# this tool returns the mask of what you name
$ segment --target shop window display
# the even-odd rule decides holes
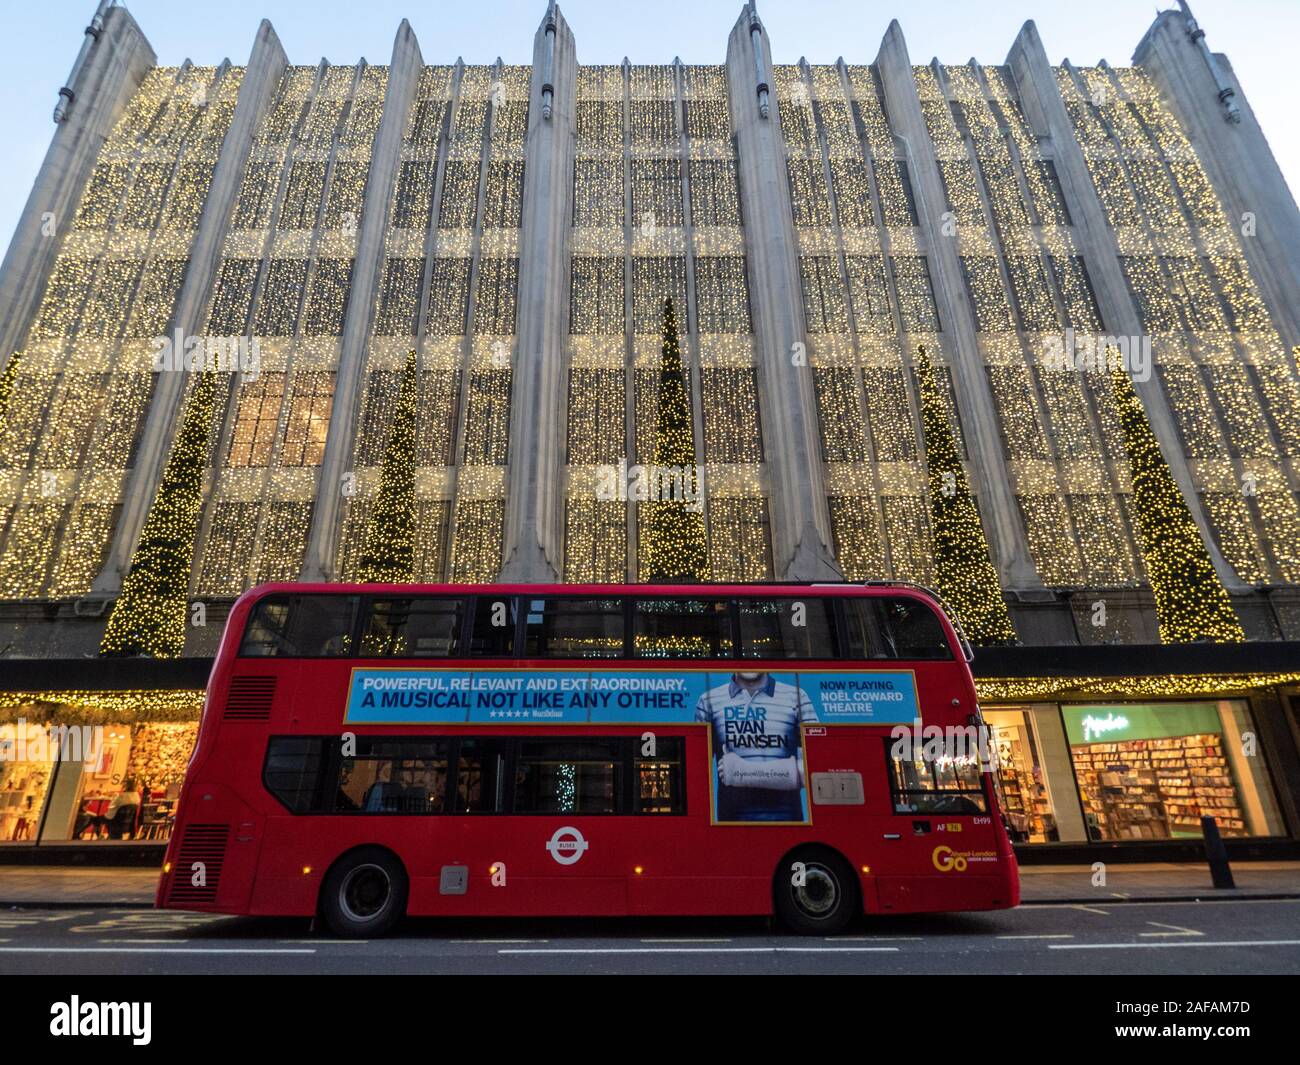
[[[104,726],[104,745],[96,766],[86,766],[75,820],[69,838],[76,840],[101,839],[163,841],[169,837],[188,758],[197,733],[193,723],[151,722],[129,725]]]
[[[49,750],[44,726],[24,723],[0,726],[0,843],[33,841],[37,836],[40,815],[53,773],[54,753]]]
[[[188,759],[197,734],[196,721],[95,725],[54,723],[0,725],[0,843],[135,841],[166,841],[169,837]],[[61,731],[76,741],[60,753],[58,737]],[[25,730],[20,743],[18,729]]]
[[[984,713],[997,759],[997,770],[994,777],[1011,842],[1045,843],[1057,842],[1060,838],[1045,774],[1038,753],[1038,745],[1031,716],[1020,710],[989,710]]]
[[[1251,728],[1245,704],[1223,701],[1185,704],[1070,706],[1062,709],[1089,836],[1095,840],[1151,840],[1201,837],[1201,816],[1213,816],[1223,837],[1239,837],[1280,834],[1281,828],[1266,769],[1241,738]]]

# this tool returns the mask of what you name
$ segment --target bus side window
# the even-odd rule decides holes
[[[722,600],[647,599],[634,601],[633,636],[633,654],[640,658],[734,658],[734,645],[728,601]]]
[[[811,597],[804,599],[739,599],[740,653],[742,658],[802,659],[832,659],[838,656],[832,600]]]
[[[916,737],[910,749],[896,746],[908,741],[887,737],[884,746],[889,773],[893,813],[901,815],[912,814],[979,814],[987,811],[978,757],[943,757],[937,760],[929,758],[920,747],[921,739]]]
[[[508,657],[514,653],[514,642],[517,611],[517,601],[513,596],[480,596],[476,598],[470,642],[470,655],[476,657]]]
[[[516,771],[513,812],[518,813],[575,814],[622,814],[623,745],[618,739],[574,738],[520,740]]]
[[[242,657],[267,657],[287,653],[283,650],[287,645],[287,632],[290,596],[275,596],[264,598],[255,604],[244,633],[239,652]]]
[[[457,653],[467,602],[462,599],[428,598],[375,599],[369,602],[360,650],[363,656],[424,657],[451,657]]]
[[[641,738],[633,738],[634,750],[634,812],[642,815],[665,814],[681,814],[686,812],[683,767],[683,740],[679,737],[656,737],[653,755],[643,755]]]
[[[562,598],[536,599],[525,599],[528,610],[526,618],[523,658],[601,658],[622,657],[624,643],[623,600],[577,599]]]
[[[335,812],[358,812],[372,814],[439,814],[444,812],[447,787],[448,745],[446,740],[428,738],[406,739],[365,736],[358,738],[356,755],[340,759],[334,806]]]
[[[929,607],[920,600],[903,597],[853,597],[843,598],[847,637],[847,657],[870,659],[914,659],[925,660],[950,659],[952,655],[939,619]]]
[[[248,657],[331,657],[348,656],[353,652],[354,628],[359,600],[357,596],[327,595],[272,596],[257,603],[241,644],[240,655]]]
[[[460,740],[453,792],[454,813],[504,813],[506,749],[505,741],[473,738]]]
[[[268,791],[292,812],[299,814],[320,812],[328,807],[328,799],[322,788],[326,737],[289,736],[285,737],[273,737],[269,740],[263,774],[264,784]]]

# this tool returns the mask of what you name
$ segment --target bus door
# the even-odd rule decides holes
[[[881,819],[879,895],[882,910],[901,912],[986,907],[999,892],[998,863],[1000,859],[989,794],[988,774],[982,773],[978,753],[930,757],[921,746],[910,751],[897,749],[895,741],[886,737],[883,750],[888,788],[888,814]]]

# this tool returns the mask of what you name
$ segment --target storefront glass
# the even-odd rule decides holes
[[[61,774],[55,789],[68,791],[66,807],[76,810],[72,823],[50,817],[41,840],[166,840],[169,836],[187,760],[197,732],[194,723],[150,722],[131,725],[104,725],[102,750],[94,764],[86,764],[82,773]]]
[[[1020,709],[1001,709],[984,711],[985,722],[989,726],[997,758],[995,781],[1012,843],[1034,843],[1057,842],[1060,838],[1044,766],[1040,758],[1033,713]]]
[[[1195,838],[1202,836],[1201,816],[1213,816],[1224,837],[1282,835],[1284,830],[1245,701],[1223,700],[1191,703],[1072,705],[1061,708],[1090,839],[1105,841]]]
[[[44,727],[23,721],[0,726],[0,842],[23,842],[35,840],[39,829],[39,820],[54,771],[54,753],[50,749]]]
[[[189,755],[197,735],[197,722],[151,722],[96,724],[35,723],[26,718],[0,726],[0,843],[135,841],[164,841],[169,837]]]

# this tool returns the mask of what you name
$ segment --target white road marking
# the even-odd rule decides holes
[[[133,938],[129,939],[99,938],[98,942],[112,944],[165,944],[180,945],[190,942],[186,939],[137,939]]]
[[[873,942],[922,941],[924,937],[917,936],[913,937],[907,936],[841,936],[839,937],[824,937],[824,942],[855,942],[860,941]]]
[[[1000,935],[995,937],[1000,940],[1034,940],[1057,939],[1073,939],[1073,934],[1017,934],[1013,935]]]
[[[268,948],[173,948],[149,947],[0,947],[0,953],[71,954],[126,954],[137,953],[162,954],[313,954],[317,951],[310,949]]]
[[[644,944],[659,943],[680,943],[684,944],[707,943],[727,943],[733,941],[728,937],[663,937],[661,938],[643,938],[639,941]]]
[[[277,942],[284,943],[311,944],[316,945],[322,944],[322,940],[318,938],[316,939],[283,939],[277,940]],[[371,941],[365,940],[330,940],[331,945],[366,945]]]
[[[721,954],[756,953],[844,953],[899,952],[897,947],[686,947],[590,948],[504,949],[497,952],[503,955],[525,954],[530,955],[592,955],[717,953]]]
[[[1085,905],[1080,904],[1069,907],[1069,908],[1106,916],[1111,916],[1110,911],[1105,910]]]
[[[1164,937],[1201,936],[1205,933],[1192,929],[1151,921],[1145,922],[1154,927],[1170,930],[1155,932],[1143,932],[1138,935],[1146,938]]]
[[[546,943],[550,941],[545,939],[511,938],[480,938],[478,939],[452,939],[447,942],[458,944],[495,944]]]
[[[1121,949],[1195,947],[1220,947],[1235,948],[1273,946],[1300,946],[1300,939],[1288,940],[1214,941],[1150,942],[1136,943],[1074,944],[1051,944],[1048,949],[1055,950],[1086,949]]]

